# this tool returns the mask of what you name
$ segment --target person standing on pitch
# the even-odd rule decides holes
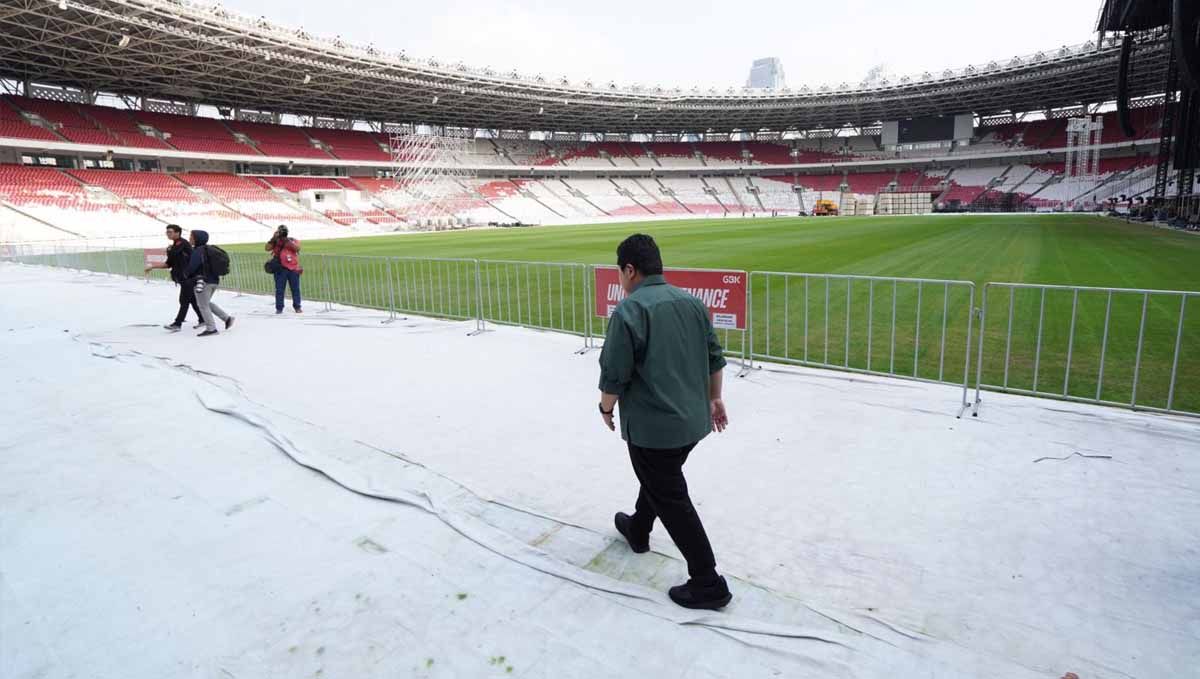
[[[171,280],[180,287],[179,300],[179,307],[175,321],[163,327],[172,332],[177,332],[181,329],[186,317],[189,307],[194,310],[198,321],[203,321],[196,300],[193,286],[186,284],[185,271],[191,258],[192,248],[189,242],[181,237],[181,227],[171,224],[166,227],[166,235],[172,244],[167,250],[167,257],[165,262],[157,266],[150,266],[145,269],[146,273],[156,268],[163,269],[170,269]]]
[[[282,314],[284,306],[285,286],[290,286],[294,311],[302,314],[301,304],[300,277],[303,271],[299,261],[300,242],[288,236],[288,227],[281,224],[271,239],[267,243],[264,249],[273,253],[274,269],[276,314]]]
[[[689,581],[669,589],[670,598],[684,608],[720,609],[733,599],[724,578],[717,574],[714,554],[701,520],[690,498],[682,467],[695,445],[713,430],[724,431],[728,421],[721,395],[724,357],[706,308],[699,299],[665,282],[660,251],[651,236],[638,234],[625,239],[616,250],[620,282],[627,295],[612,313],[600,361],[600,412],[605,425],[614,430],[613,413],[619,402],[621,429],[640,488],[633,515],[616,513],[615,527],[636,554],[649,551],[649,535],[657,517],[687,561]]]
[[[234,322],[234,317],[229,315],[221,308],[211,301],[220,283],[220,277],[212,268],[208,251],[209,233],[201,230],[192,230],[189,237],[193,248],[191,257],[186,273],[188,284],[193,285],[202,319],[207,328],[197,336],[204,337],[218,334],[214,319],[214,314],[224,322],[225,329],[230,329]]]

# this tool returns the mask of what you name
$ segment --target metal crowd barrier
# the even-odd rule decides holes
[[[1198,292],[1145,289],[1003,283],[987,283],[984,288],[976,366],[976,393],[974,411],[977,415],[983,389],[1176,414],[1200,414],[1200,382],[1195,381],[1196,370],[1189,371],[1192,381],[1184,391],[1179,388],[1180,361],[1186,351],[1193,352],[1185,359],[1190,367],[1200,366],[1200,315],[1195,314],[1188,326],[1187,305],[1189,298],[1200,297]],[[1003,346],[1003,352],[984,353],[987,338]],[[1001,314],[994,313],[996,292],[1000,292]],[[1025,338],[1034,337],[1031,347]]]
[[[588,338],[590,330],[590,267],[581,264],[482,260],[476,262],[478,279],[483,292],[481,321],[561,332]]]
[[[304,255],[302,259],[303,273],[301,280],[302,297],[307,301],[321,303],[329,310],[333,304],[388,311],[390,322],[405,312],[440,318],[477,321],[477,331],[482,329],[481,298],[478,261],[471,259],[429,259],[336,255]],[[231,273],[223,282],[225,288],[248,294],[274,295],[274,277],[264,272],[263,266],[269,256],[264,254],[230,253]]]
[[[978,413],[984,389],[1175,414],[1200,415],[1200,313],[1187,314],[1188,301],[1200,292],[987,282],[982,292],[982,309],[975,309],[975,285],[969,281],[783,272],[751,272],[748,276],[747,326],[738,349],[730,349],[730,330],[722,338],[728,354],[742,356],[745,366],[761,360],[962,386],[962,407]],[[569,333],[583,338],[583,349],[598,346],[608,320],[595,316],[594,268],[585,264],[304,254],[303,298],[311,303],[369,308],[388,312],[390,321],[405,313],[475,322],[475,334],[491,323]],[[4,260],[142,278],[143,251],[97,247],[24,248],[6,245],[0,252]],[[235,292],[273,296],[274,280],[262,270],[268,253],[231,253],[231,272],[222,285]],[[975,364],[975,399],[968,400],[972,358]],[[152,272],[156,279],[167,279],[165,270]]]
[[[969,406],[970,353],[974,318],[975,284],[967,281],[828,274],[772,272],[750,272],[750,358],[756,359],[962,386],[960,417]],[[961,359],[962,377],[949,377],[946,367]]]

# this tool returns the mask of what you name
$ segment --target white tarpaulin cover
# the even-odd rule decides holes
[[[687,571],[661,528],[646,555],[632,555],[610,526],[613,511],[630,510],[637,488],[622,445],[596,414],[596,352],[576,356],[577,338],[510,328],[467,337],[474,325],[413,318],[383,325],[386,314],[348,309],[276,317],[271,300],[219,291],[216,300],[239,318],[232,331],[205,340],[161,330],[176,310],[173,286],[4,263],[0,275],[0,677],[20,677],[802,677],[1183,677],[1200,668],[1200,421],[988,393],[979,418],[954,419],[959,391],[947,387],[800,369],[766,369],[725,381],[732,428],[701,443],[688,464],[689,485],[736,599],[723,613],[693,612],[673,606],[663,592]]]

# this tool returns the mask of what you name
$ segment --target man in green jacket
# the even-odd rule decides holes
[[[649,537],[655,518],[659,518],[688,563],[689,581],[668,591],[673,601],[686,608],[720,609],[732,599],[724,578],[717,574],[712,547],[689,495],[682,468],[694,446],[714,429],[723,431],[728,421],[721,397],[723,369],[726,363],[706,308],[697,298],[665,282],[660,251],[651,236],[638,234],[625,239],[616,250],[621,284],[627,296],[612,313],[600,361],[600,414],[611,431],[615,405],[620,404],[620,425],[640,487],[633,516],[617,512],[614,524],[636,554],[649,551]]]

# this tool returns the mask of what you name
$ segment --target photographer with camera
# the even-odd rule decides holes
[[[293,307],[296,313],[302,313],[301,303],[300,277],[303,272],[299,259],[300,244],[298,240],[289,237],[286,225],[280,225],[275,233],[265,246],[265,250],[274,254],[266,269],[274,275],[275,287],[276,314],[282,314],[284,306],[285,286],[291,287]]]

